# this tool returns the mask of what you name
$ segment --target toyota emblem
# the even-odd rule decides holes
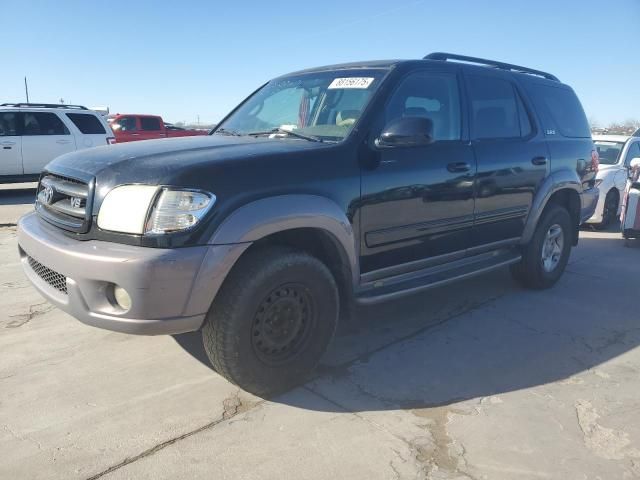
[[[53,189],[50,185],[47,185],[41,190],[40,195],[40,202],[46,205],[50,205],[53,199],[54,194],[54,190]]]

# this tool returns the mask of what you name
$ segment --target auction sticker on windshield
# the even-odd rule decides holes
[[[373,77],[347,77],[345,78],[335,78],[331,83],[327,89],[366,89],[370,86],[374,79]]]

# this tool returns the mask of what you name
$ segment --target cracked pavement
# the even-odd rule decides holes
[[[581,245],[573,251],[568,271],[555,289],[542,292],[525,291],[514,285],[504,270],[389,304],[361,310],[355,320],[343,326],[317,372],[306,385],[268,401],[247,394],[219,377],[208,365],[198,334],[163,337],[129,336],[88,327],[44,303],[20,272],[13,227],[2,227],[0,237],[0,478],[63,479],[148,479],[167,478],[264,479],[305,478],[477,480],[484,479],[640,479],[640,340],[638,272],[640,245],[626,249],[617,233],[581,232]]]

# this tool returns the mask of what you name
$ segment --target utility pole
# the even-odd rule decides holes
[[[29,103],[29,96],[28,87],[27,78],[25,75],[24,80],[25,90],[26,98],[26,102]]]

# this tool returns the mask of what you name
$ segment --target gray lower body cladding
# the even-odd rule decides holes
[[[40,220],[34,212],[21,218],[18,224],[18,243],[23,268],[28,278],[44,297],[59,308],[86,324],[119,332],[145,335],[174,334],[197,330],[201,327],[211,304],[224,279],[237,259],[250,244],[222,245],[207,245],[174,249],[160,249],[132,246],[99,241],[78,241],[68,237],[54,227]],[[131,298],[131,307],[127,310],[122,309],[113,298],[114,285],[124,288]]]

